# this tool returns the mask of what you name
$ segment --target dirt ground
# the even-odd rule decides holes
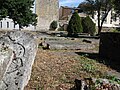
[[[87,58],[83,58],[85,57],[79,55],[76,53],[74,52],[79,52],[81,51],[67,50],[43,50],[39,48],[37,54],[32,70],[31,78],[28,84],[25,88],[24,90],[73,90],[71,89],[74,85],[74,80],[77,78],[92,77],[98,77],[105,73],[107,71],[111,69],[109,68],[104,65],[99,63],[95,63],[96,66],[95,69],[98,68],[94,74],[94,72],[90,71],[91,72],[86,72],[86,70],[83,70],[82,65],[82,60],[84,60]],[[92,69],[87,68],[90,70]],[[94,62],[93,63],[94,65]]]

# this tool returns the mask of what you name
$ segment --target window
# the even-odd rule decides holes
[[[14,29],[16,25],[15,24],[14,22]]]
[[[2,28],[2,22],[0,22],[0,28]]]
[[[7,22],[7,28],[9,28],[9,22]]]
[[[103,12],[101,12],[101,20],[105,17],[105,13]]]
[[[114,14],[112,17],[113,21],[116,22],[117,20],[117,14]]]
[[[111,17],[110,24],[112,24],[112,19]]]

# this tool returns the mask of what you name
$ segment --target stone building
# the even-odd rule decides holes
[[[25,30],[49,30],[49,27],[51,23],[53,20],[58,21],[59,15],[59,0],[35,0],[34,7],[33,9],[32,7],[33,13],[36,13],[38,15],[37,20],[38,18],[38,22],[36,28],[35,26],[31,26],[31,25],[28,27],[24,27]],[[13,29],[17,30],[19,29],[19,25],[15,25],[13,22],[13,20],[8,18],[6,18],[0,21],[0,29],[7,30],[13,30]]]
[[[38,16],[38,23],[36,28],[37,30],[42,29],[49,29],[50,24],[53,20],[58,21],[59,15],[59,4],[58,0],[36,0],[36,5],[35,3],[36,7],[36,13]]]

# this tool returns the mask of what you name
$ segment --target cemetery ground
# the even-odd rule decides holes
[[[92,77],[93,78],[105,78],[109,76],[114,76],[119,78],[120,74],[116,71],[119,69],[115,69],[111,68],[110,64],[106,63],[104,59],[100,59],[98,54],[99,48],[99,39],[91,38],[71,38],[47,36],[47,37],[43,35],[42,38],[40,35],[39,40],[40,45],[39,45],[36,57],[32,70],[32,72],[30,80],[28,84],[25,88],[25,90],[72,90],[72,89],[74,86],[74,81],[75,79],[88,78]],[[42,47],[41,45],[41,41],[43,44],[46,43],[50,45],[49,49],[45,49],[44,44]],[[44,40],[42,39],[43,37],[44,39]]]

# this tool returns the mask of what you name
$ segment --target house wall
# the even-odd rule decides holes
[[[59,19],[62,20],[68,20],[69,17],[72,13],[72,9],[68,7],[65,7],[61,6],[59,12]]]

